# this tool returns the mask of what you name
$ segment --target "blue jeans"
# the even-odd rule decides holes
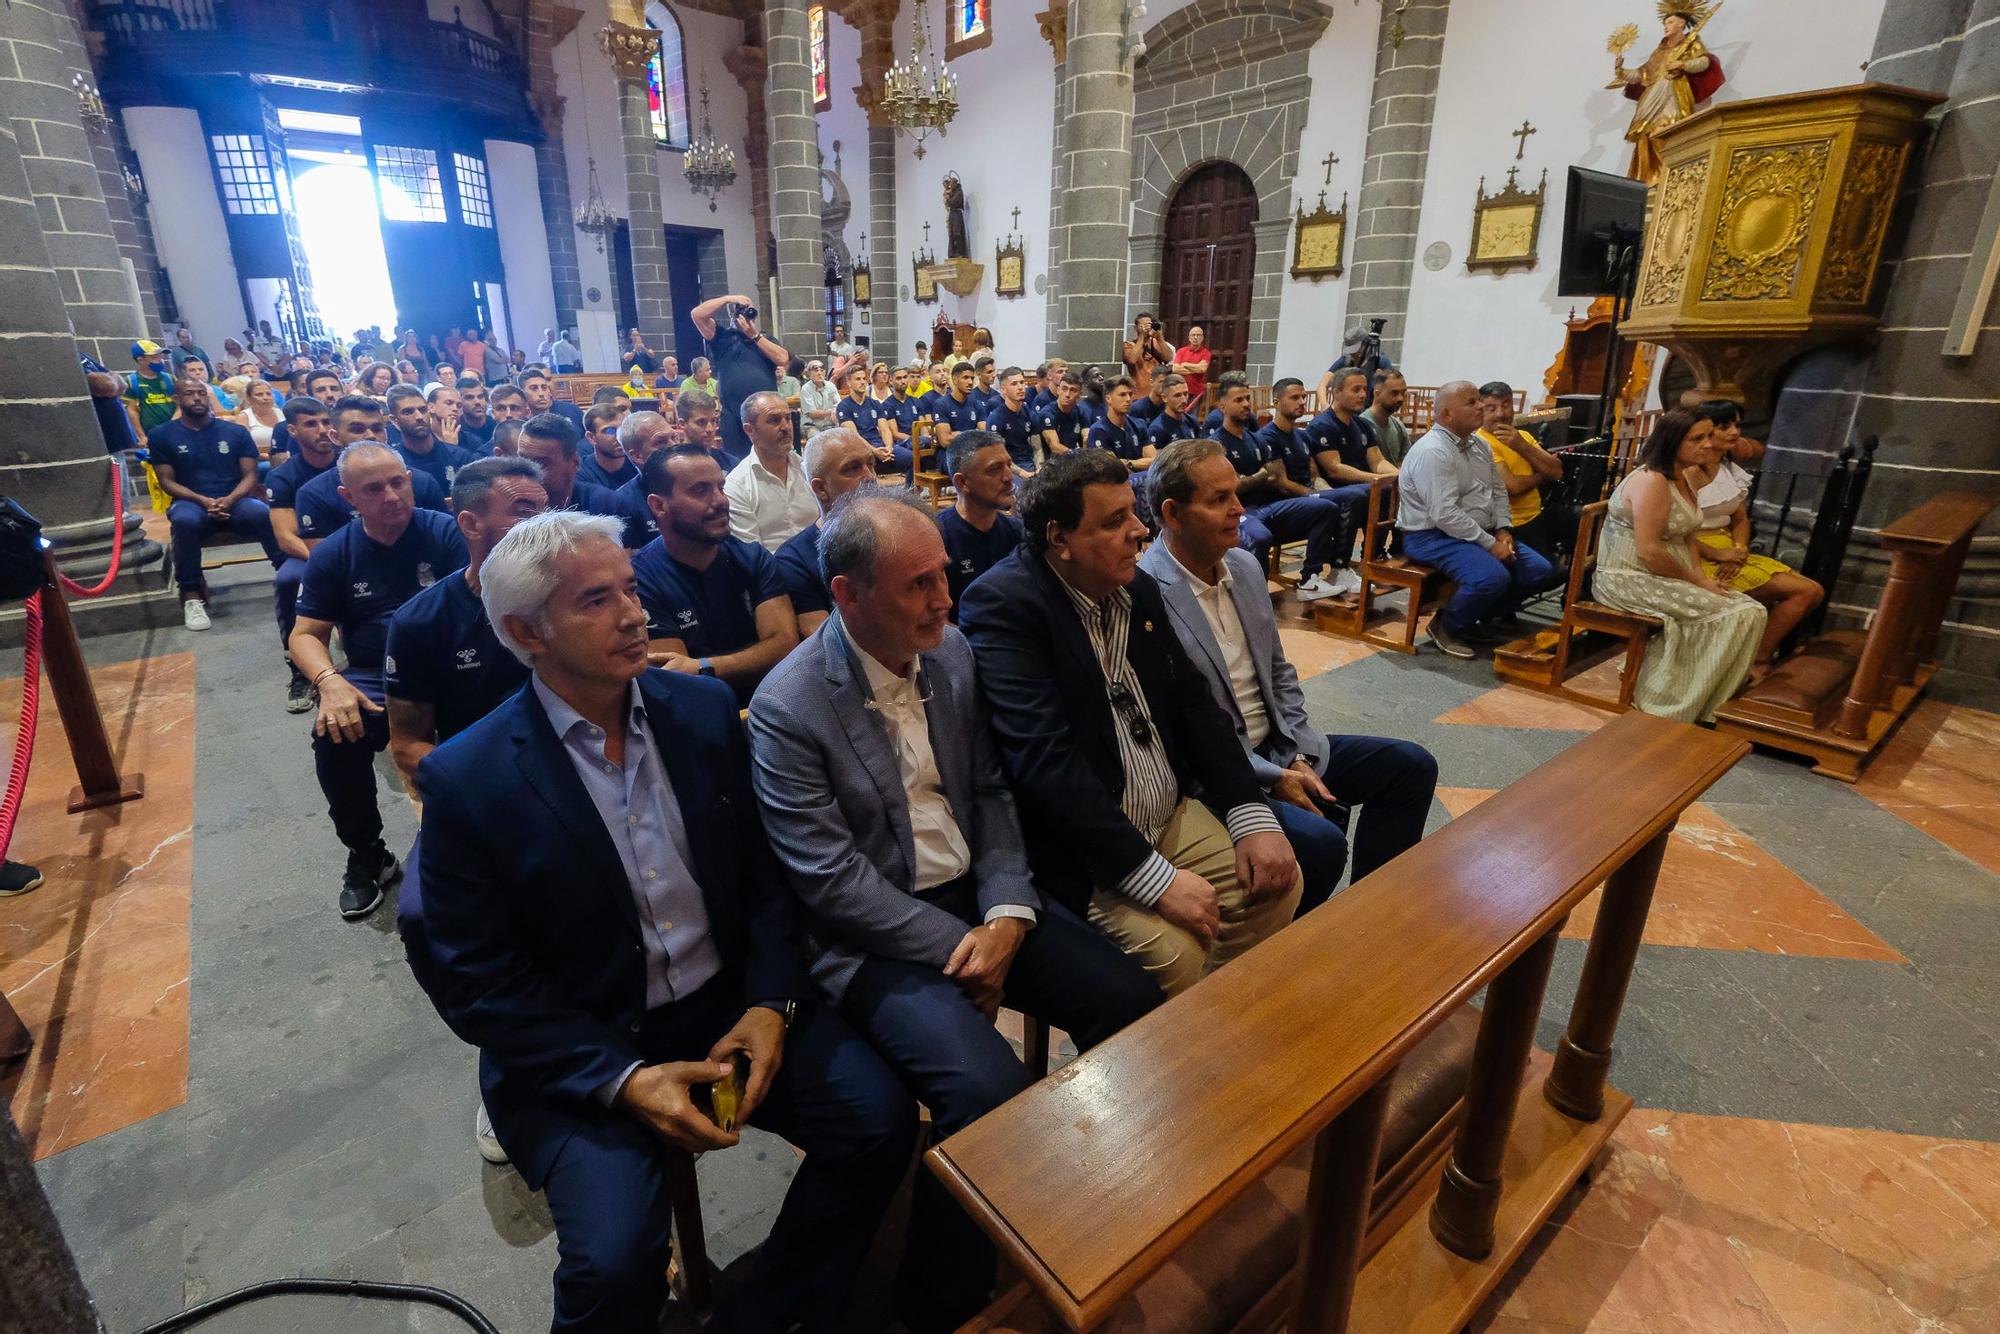
[[[184,596],[202,588],[201,543],[220,526],[259,540],[274,568],[282,564],[283,556],[272,534],[268,507],[264,501],[245,495],[234,502],[226,519],[216,519],[199,503],[184,498],[172,500],[168,512],[173,560],[177,584]]]
[[[1513,610],[1526,598],[1550,586],[1557,577],[1549,561],[1532,548],[1517,542],[1514,560],[1504,563],[1474,542],[1456,539],[1437,529],[1418,529],[1405,532],[1405,549],[1410,560],[1434,567],[1457,584],[1457,591],[1440,614],[1446,631],[1459,635],[1496,612]]]
[[[1267,563],[1270,546],[1303,540],[1307,544],[1300,572],[1302,580],[1338,563],[1338,538],[1345,524],[1342,508],[1326,492],[1309,496],[1289,497],[1259,505],[1256,509],[1246,511],[1239,527],[1239,545],[1253,553],[1261,564]]]

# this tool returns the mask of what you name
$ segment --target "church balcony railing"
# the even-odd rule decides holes
[[[115,105],[158,104],[162,93],[181,94],[176,100],[202,106],[212,95],[216,75],[238,75],[329,91],[354,91],[391,98],[448,100],[463,111],[529,132],[536,125],[526,99],[526,75],[513,48],[457,22],[434,21],[421,9],[344,0],[304,5],[285,0],[86,0],[89,26],[102,39],[102,90]]]

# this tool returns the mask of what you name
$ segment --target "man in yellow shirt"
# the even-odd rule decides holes
[[[1563,461],[1541,447],[1534,437],[1515,428],[1515,393],[1507,383],[1497,381],[1485,384],[1478,390],[1484,425],[1474,436],[1488,447],[1508,492],[1515,540],[1544,553],[1552,551],[1539,488],[1543,482],[1559,483],[1563,475]]]

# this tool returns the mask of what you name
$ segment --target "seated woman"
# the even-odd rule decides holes
[[[1592,590],[1596,599],[1615,608],[1662,619],[1664,631],[1648,645],[1633,701],[1643,711],[1674,720],[1708,722],[1745,680],[1766,622],[1765,608],[1747,595],[1726,589],[1705,572],[1696,538],[1702,515],[1685,473],[1706,458],[1714,425],[1691,408],[1677,408],[1665,413],[1641,452],[1638,467],[1614,490],[1599,545]]]
[[[1774,662],[1785,639],[1824,598],[1824,588],[1775,559],[1750,552],[1749,498],[1753,477],[1740,465],[1762,455],[1763,446],[1741,434],[1741,408],[1726,399],[1705,402],[1696,410],[1714,426],[1707,460],[1690,471],[1688,478],[1703,516],[1695,539],[1710,550],[1703,552],[1703,571],[1730,590],[1747,594],[1767,608],[1767,624],[1756,655],[1759,665]]]

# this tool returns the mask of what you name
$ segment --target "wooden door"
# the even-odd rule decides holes
[[[1233,164],[1219,161],[1199,168],[1182,182],[1168,206],[1162,261],[1161,317],[1166,335],[1183,347],[1189,326],[1201,324],[1211,351],[1210,384],[1225,370],[1245,370],[1255,263],[1255,226],[1258,216],[1256,192],[1249,176]]]

